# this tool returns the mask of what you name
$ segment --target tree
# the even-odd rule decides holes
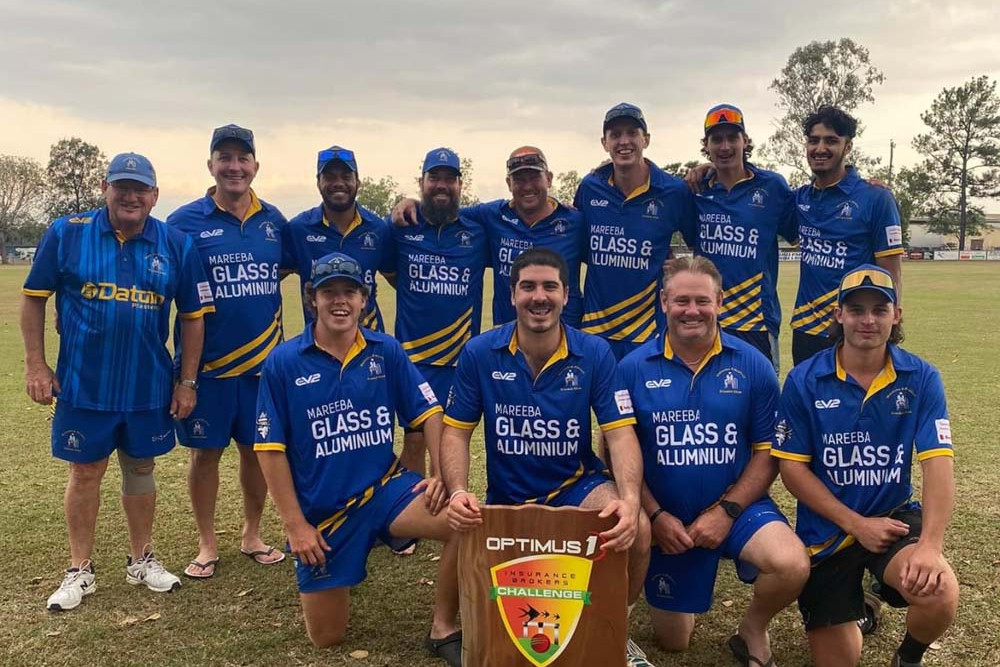
[[[362,178],[358,189],[357,202],[380,217],[386,217],[395,205],[406,196],[398,192],[398,183],[392,178],[387,176],[377,179],[367,176]]]
[[[464,207],[474,205],[480,203],[479,198],[473,193],[473,164],[471,158],[461,158],[462,184],[462,189],[460,202],[460,206]]]
[[[48,203],[47,210],[49,217],[54,218],[102,207],[104,203],[101,191],[101,183],[105,175],[107,167],[106,157],[99,148],[76,137],[61,140],[51,146],[47,172]]]
[[[832,105],[851,113],[862,104],[874,102],[873,86],[883,84],[884,76],[878,68],[871,64],[868,50],[847,37],[838,41],[814,42],[796,49],[789,58],[779,77],[773,80],[769,88],[777,93],[779,99],[776,106],[783,111],[775,132],[761,148],[763,158],[791,170],[789,181],[794,184],[806,182],[812,177],[805,156],[802,123],[807,116],[823,105]],[[856,151],[852,152],[854,164],[873,166],[874,161]],[[858,135],[864,130],[859,122]]]
[[[957,87],[943,89],[920,118],[931,131],[914,137],[912,145],[925,159],[922,167],[934,185],[935,191],[930,206],[931,228],[937,233],[958,235],[960,250],[965,250],[966,235],[977,233],[982,223],[982,210],[970,204],[969,198],[1000,198],[1000,136],[1000,98],[997,94],[996,83],[985,76],[978,76]]]
[[[16,232],[27,223],[33,222],[35,216],[42,210],[45,187],[45,173],[38,162],[30,158],[6,155],[1,155],[0,160],[0,262],[7,263],[6,241],[8,236]]]
[[[581,178],[576,170],[559,173],[555,179],[554,197],[562,203],[572,205],[575,198],[575,194]]]
[[[662,168],[664,171],[679,178],[683,178],[689,169],[696,167],[703,162],[695,159],[684,162],[675,162],[664,164]]]

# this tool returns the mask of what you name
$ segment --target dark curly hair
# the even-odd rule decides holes
[[[808,116],[802,123],[803,132],[807,138],[814,125],[823,124],[833,129],[839,136],[853,139],[857,133],[858,122],[855,118],[846,112],[834,106],[824,105]]]

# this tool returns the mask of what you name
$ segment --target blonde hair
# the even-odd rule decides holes
[[[692,257],[679,257],[666,260],[662,266],[662,286],[665,291],[669,282],[677,273],[686,272],[707,275],[713,280],[720,295],[722,291],[722,278],[720,272],[711,260],[702,256],[694,256]]]

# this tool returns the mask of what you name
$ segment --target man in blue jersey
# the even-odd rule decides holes
[[[679,230],[689,246],[695,247],[694,226],[696,217],[692,194],[681,180],[666,173],[642,155],[650,140],[646,121],[641,110],[635,105],[621,102],[605,114],[601,142],[611,161],[584,177],[577,189],[574,206],[583,213],[588,230],[589,253],[584,295],[583,331],[601,336],[609,342],[618,360],[654,335],[664,322],[657,301],[660,266],[670,255],[671,238]]]
[[[441,410],[433,392],[393,337],[359,327],[368,292],[362,264],[347,255],[333,252],[314,263],[308,295],[317,318],[301,335],[277,347],[268,358],[261,376],[255,448],[288,537],[289,548],[295,557],[300,599],[308,635],[314,644],[323,648],[343,642],[349,618],[350,588],[366,579],[366,560],[375,540],[430,538],[446,542],[439,564],[434,615],[426,643],[431,652],[455,667],[461,666],[461,634],[454,625],[458,611],[456,549],[442,509],[447,499],[439,478],[425,479],[401,467],[392,450],[396,415],[412,428],[423,424],[435,470],[441,433]]]
[[[130,547],[125,581],[163,593],[180,587],[179,579],[164,568],[151,549],[155,504],[154,457],[168,452],[175,444],[172,417],[184,418],[195,408],[197,367],[204,336],[203,314],[213,311],[211,292],[192,241],[149,215],[158,198],[155,173],[149,159],[131,152],[113,157],[101,186],[107,206],[55,220],[44,235],[23,288],[21,328],[24,337],[27,393],[36,403],[51,404],[56,398],[51,443],[53,456],[69,462],[69,476],[64,502],[71,563],[59,588],[47,599],[48,610],[70,610],[97,589],[92,557],[102,480],[112,451],[116,450],[122,471],[122,502],[127,519]],[[55,373],[46,362],[44,342],[46,299],[55,293],[60,350]],[[167,343],[171,303],[175,303],[181,320],[178,343],[186,356],[175,385]]]
[[[458,213],[462,186],[460,158],[448,148],[437,148],[428,152],[424,160],[420,179],[421,203],[417,211],[417,225],[391,228],[396,254],[396,308],[395,337],[438,397],[446,397],[450,389],[458,356],[467,341],[480,333],[483,290],[483,274],[489,259],[488,242],[483,227]],[[406,428],[401,461],[406,469],[425,475],[426,446],[422,430]]]
[[[356,202],[360,179],[356,157],[353,151],[337,146],[319,151],[317,158],[317,187],[323,202],[318,206],[303,212],[291,219],[285,230],[284,247],[288,260],[299,275],[302,289],[302,302],[306,328],[312,323],[314,315],[310,308],[307,290],[312,264],[320,257],[332,252],[342,252],[355,258],[364,268],[365,281],[369,289],[368,309],[362,319],[362,326],[377,331],[385,331],[377,299],[376,272],[381,272],[391,285],[395,278],[392,267],[395,261],[395,253],[390,246],[391,239],[388,225],[379,217]]]
[[[669,259],[664,266],[660,305],[668,320],[666,334],[650,340],[619,363],[622,381],[632,397],[644,468],[643,508],[650,518],[654,545],[644,586],[653,628],[661,645],[668,650],[686,650],[698,615],[710,609],[720,559],[733,559],[740,580],[754,584],[754,596],[737,630],[727,643],[742,665],[769,665],[774,663],[767,630],[770,620],[796,598],[809,575],[808,555],[767,492],[778,471],[770,453],[779,391],[777,378],[768,360],[750,344],[719,329],[719,318],[725,307],[721,274],[707,257]]]
[[[862,584],[865,569],[881,584],[881,597],[892,606],[907,607],[906,634],[892,660],[893,667],[919,666],[927,647],[947,630],[956,615],[959,591],[957,579],[942,553],[944,535],[954,504],[953,449],[945,393],[936,368],[897,346],[903,339],[898,294],[892,274],[880,267],[867,263],[845,274],[838,287],[832,334],[835,344],[792,369],[787,377],[779,405],[779,423],[772,455],[779,458],[782,481],[799,501],[796,529],[812,556],[812,573],[798,601],[817,667],[859,664],[863,639],[856,621],[865,613]],[[910,474],[915,450],[923,474],[922,503],[913,501]]]
[[[213,130],[207,167],[215,182],[205,196],[176,210],[166,222],[192,238],[210,283],[216,311],[205,319],[205,342],[198,377],[199,402],[195,410],[178,424],[178,440],[190,449],[188,484],[198,535],[198,553],[183,572],[187,577],[204,579],[214,576],[220,556],[215,527],[215,511],[219,485],[219,461],[231,439],[236,441],[239,454],[239,477],[243,496],[244,520],[239,551],[265,566],[283,561],[285,554],[261,540],[260,525],[267,489],[253,449],[255,410],[260,370],[268,353],[282,340],[280,277],[279,271],[282,260],[282,230],[286,222],[278,209],[258,198],[251,185],[259,169],[253,131],[231,124]],[[181,350],[176,363],[184,363]]]
[[[563,312],[563,321],[573,327],[579,327],[582,314],[582,296],[579,288],[581,267],[587,256],[587,231],[581,214],[549,196],[553,176],[542,151],[535,146],[522,146],[512,151],[506,163],[507,175],[506,182],[511,194],[511,200],[502,199],[463,208],[461,214],[484,227],[489,238],[494,284],[492,311],[493,324],[498,325],[515,320],[515,310],[509,299],[511,266],[519,254],[533,247],[548,248],[562,255],[568,266],[569,301]],[[400,225],[413,220],[416,201],[404,200],[393,211],[393,222]]]
[[[799,188],[796,193],[801,253],[799,286],[791,322],[793,333],[793,362],[797,364],[836,342],[828,332],[832,323],[839,281],[846,273],[862,264],[873,263],[885,268],[893,277],[898,296],[901,288],[902,229],[895,200],[888,190],[868,183],[859,176],[855,167],[847,164],[858,122],[847,113],[835,107],[824,106],[805,119],[803,128],[806,139],[806,155],[814,177],[812,182]]]
[[[695,199],[698,217],[698,245],[695,252],[712,260],[722,276],[722,297],[719,323],[722,330],[745,340],[765,354],[777,371],[779,363],[777,342],[781,313],[777,292],[778,236],[794,244],[798,237],[794,195],[781,174],[759,168],[749,162],[754,144],[747,134],[742,110],[730,104],[720,104],[709,110],[705,117],[702,152],[712,165],[712,175],[704,178]]]
[[[605,341],[562,324],[560,318],[568,298],[567,265],[556,252],[537,247],[520,254],[512,266],[510,295],[518,319],[471,340],[462,352],[449,398],[441,447],[443,476],[450,493],[449,522],[456,531],[470,530],[482,522],[478,498],[468,490],[470,438],[481,416],[484,420],[487,474],[487,504],[539,503],[602,510],[601,516],[617,516],[616,526],[602,534],[606,548],[629,552],[630,609],[640,594],[649,554],[649,524],[639,510],[642,467],[628,392],[617,383],[614,357]],[[591,441],[591,408],[606,439],[615,476],[613,483],[603,462],[594,453]],[[650,665],[640,648],[628,640],[629,666]]]

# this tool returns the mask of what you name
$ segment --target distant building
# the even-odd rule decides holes
[[[909,247],[914,248],[921,248],[936,249],[943,248],[958,249],[958,240],[957,235],[946,235],[934,234],[929,232],[926,218],[917,217],[912,219],[909,226]],[[985,218],[985,227],[979,235],[966,235],[966,250],[995,250],[1000,249],[1000,213],[986,213]]]

